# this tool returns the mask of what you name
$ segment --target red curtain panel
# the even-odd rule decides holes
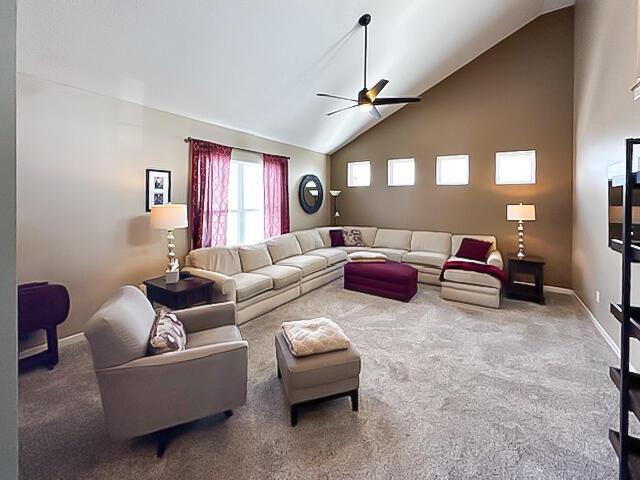
[[[190,223],[194,248],[225,245],[226,237],[228,202],[228,189],[232,148],[218,144],[197,140],[191,140],[191,186],[190,209]]]
[[[290,231],[289,209],[288,186],[288,157],[285,157],[276,155],[264,154],[263,157],[264,166],[263,170],[264,182],[264,220],[265,238],[276,236]]]

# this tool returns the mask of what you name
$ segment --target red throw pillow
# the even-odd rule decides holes
[[[459,248],[455,256],[460,258],[464,258],[477,261],[486,262],[489,251],[492,245],[492,242],[484,241],[471,238],[464,238],[461,243]]]
[[[342,229],[336,229],[334,230],[330,230],[329,233],[331,241],[331,247],[345,246],[344,241]]]

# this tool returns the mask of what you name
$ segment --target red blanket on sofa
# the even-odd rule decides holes
[[[507,280],[504,271],[498,267],[492,265],[456,260],[449,260],[443,265],[440,276],[440,282],[444,281],[444,275],[446,270],[455,270],[470,271],[487,274],[499,280],[503,286],[505,285]]]

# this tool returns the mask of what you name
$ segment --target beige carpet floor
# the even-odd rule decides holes
[[[85,342],[64,348],[57,370],[36,369],[20,375],[20,473],[22,480],[59,479],[546,479],[614,479],[617,461],[607,439],[608,428],[616,425],[617,395],[606,368],[617,360],[574,298],[568,295],[550,294],[546,306],[506,300],[500,311],[442,301],[436,288],[421,287],[417,296],[408,304],[343,290],[341,281],[335,281],[241,327],[250,346],[248,402],[226,421],[221,414],[183,427],[162,459],[155,459],[153,438],[113,443],[106,437],[97,385]],[[324,315],[337,320],[364,356],[359,413],[352,412],[347,397],[302,410],[297,428],[290,427],[287,407],[274,368],[273,334],[281,321]]]

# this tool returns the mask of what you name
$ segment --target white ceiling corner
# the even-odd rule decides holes
[[[325,153],[332,152],[377,122],[356,109],[327,118],[325,113],[349,104],[314,96],[317,91],[353,97],[362,86],[362,29],[356,25],[361,13],[371,12],[368,84],[386,77],[390,82],[382,94],[388,96],[420,94],[540,14],[574,3],[566,0],[405,0],[393,2],[386,0],[323,0],[321,9],[316,2],[293,0],[185,0],[178,2],[171,0],[104,0],[97,2],[18,0],[18,71],[48,80]],[[382,121],[398,107],[381,107]]]

